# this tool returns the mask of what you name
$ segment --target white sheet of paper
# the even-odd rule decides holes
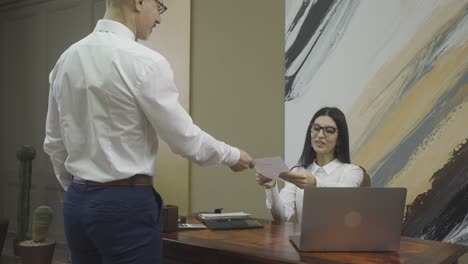
[[[276,180],[281,172],[287,172],[290,170],[289,169],[281,157],[270,157],[266,158],[263,158],[255,159],[255,168],[256,172],[266,177]]]

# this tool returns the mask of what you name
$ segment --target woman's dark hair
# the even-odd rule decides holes
[[[335,149],[335,158],[338,158],[341,162],[346,163],[351,163],[350,159],[349,144],[349,137],[348,128],[345,116],[342,111],[335,107],[324,107],[316,112],[309,124],[307,128],[303,151],[301,156],[298,162],[297,166],[302,166],[306,168],[311,165],[314,161],[316,157],[316,153],[312,146],[311,141],[311,127],[317,118],[321,116],[328,116],[333,119],[337,126],[338,131],[338,135],[337,142]]]

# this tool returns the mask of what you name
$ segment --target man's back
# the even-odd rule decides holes
[[[110,21],[100,21],[103,29],[95,31],[85,38],[72,46],[62,55],[51,74],[51,88],[55,95],[62,123],[61,127],[65,145],[68,152],[67,169],[73,174],[82,176],[90,173],[86,169],[91,168],[95,177],[105,177],[110,174],[118,178],[125,178],[137,171],[150,174],[154,164],[154,157],[156,153],[157,141],[154,129],[138,106],[135,96],[140,88],[141,76],[145,74],[147,68],[156,63],[172,77],[171,69],[164,58],[155,52],[134,41],[132,33],[123,26],[118,29],[120,34],[104,31],[108,23],[117,23]],[[148,158],[142,161],[141,157]]]
[[[51,83],[44,149],[50,156],[57,176],[65,189],[71,180],[71,175],[87,180],[103,182],[127,178],[132,175],[139,174],[153,175],[154,171],[158,136],[166,142],[174,153],[181,155],[201,165],[225,164],[229,166],[238,165],[243,169],[244,165],[238,163],[241,152],[236,148],[217,140],[194,124],[191,118],[178,101],[178,91],[174,83],[172,71],[167,61],[159,54],[135,42],[135,35],[124,25],[118,22],[109,20],[99,20],[93,33],[64,52],[51,73],[50,78]],[[237,166],[232,168],[237,172]]]

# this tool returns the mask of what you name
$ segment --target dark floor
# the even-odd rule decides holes
[[[21,263],[21,261],[19,257],[15,257],[13,253],[13,236],[9,235],[6,240],[5,243],[2,254],[0,257],[0,264],[12,264]],[[68,251],[65,245],[59,244],[57,244],[55,248],[54,255],[53,264],[67,264],[71,263],[68,259]]]

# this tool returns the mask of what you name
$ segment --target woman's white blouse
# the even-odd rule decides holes
[[[292,170],[295,172],[305,170],[312,174],[316,177],[316,187],[359,187],[363,180],[363,170],[358,166],[352,164],[342,163],[337,158],[323,167],[319,167],[315,162],[307,168],[299,167]],[[304,191],[293,184],[285,181],[285,185],[281,192],[278,189],[278,184],[274,187],[270,189],[265,189],[266,193],[266,205],[271,211],[272,215],[275,220],[288,221],[294,214],[295,208],[297,209],[298,219],[302,219],[303,197]]]

